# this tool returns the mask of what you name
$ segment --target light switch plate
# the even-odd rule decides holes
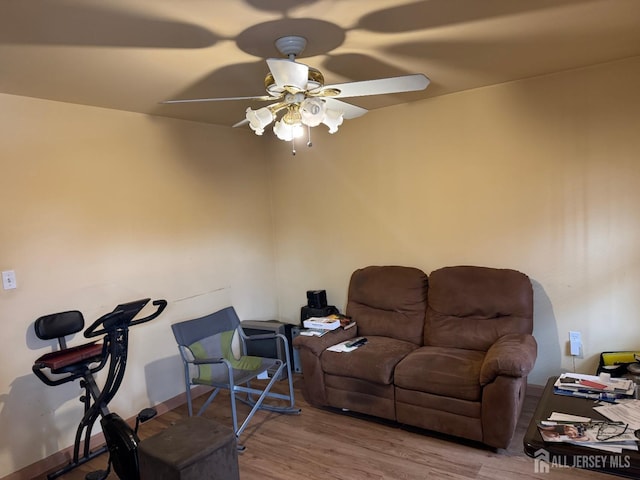
[[[2,277],[3,287],[5,290],[14,289],[17,287],[16,282],[15,272],[13,270],[10,270],[6,271],[2,271]]]

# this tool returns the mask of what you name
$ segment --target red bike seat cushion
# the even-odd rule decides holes
[[[71,365],[83,362],[88,364],[99,359],[102,355],[102,344],[94,342],[62,350],[45,354],[38,358],[35,363],[44,367],[49,368],[53,372]]]

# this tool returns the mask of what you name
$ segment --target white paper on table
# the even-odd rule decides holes
[[[626,443],[616,444],[615,442],[607,443],[603,443],[568,442],[581,446],[614,453],[622,453],[623,450],[633,450],[638,451],[638,446],[635,442],[634,444]],[[587,423],[593,421],[593,419],[589,417],[578,416],[559,412],[552,412],[548,419],[551,422],[564,422]],[[633,431],[631,425],[629,425],[629,429]],[[599,407],[595,407],[596,411]],[[609,419],[613,421],[617,420]]]
[[[616,422],[621,422],[627,424],[631,430],[635,430],[640,429],[640,400],[634,400],[636,399],[609,405],[603,405],[594,407],[594,410],[601,414],[611,421]]]
[[[329,347],[325,350],[336,352],[350,352],[358,348],[357,346],[347,347],[347,345],[346,344],[351,342],[354,340],[348,340]]]
[[[552,412],[548,419],[548,420],[552,421],[563,422],[569,422],[584,423],[592,421],[593,419],[589,417],[585,417],[568,414],[557,412]]]

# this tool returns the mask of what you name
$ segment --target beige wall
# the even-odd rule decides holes
[[[243,318],[279,318],[297,324],[307,289],[326,288],[330,303],[344,307],[349,276],[354,269],[371,264],[415,265],[428,272],[445,265],[468,264],[515,268],[531,275],[536,293],[535,334],[540,345],[538,362],[530,381],[542,384],[547,376],[575,366],[564,348],[570,328],[583,332],[585,356],[575,362],[577,371],[592,371],[601,350],[640,349],[640,264],[638,250],[640,223],[636,210],[640,203],[639,116],[640,58],[628,61],[476,90],[374,112],[344,124],[334,137],[314,128],[314,147],[291,155],[289,145],[237,130],[44,101],[0,95],[1,177],[0,270],[15,269],[19,289],[0,292],[0,318],[4,324],[0,357],[0,477],[69,445],[80,414],[77,386],[44,387],[29,370],[34,359],[47,350],[32,334],[32,321],[39,315],[71,308],[81,309],[90,321],[122,301],[148,296],[170,300],[168,310],[159,319],[132,332],[132,349],[125,384],[113,405],[123,416],[182,392],[177,356],[169,324],[233,303]]]
[[[514,268],[529,274],[535,286],[535,333],[539,343],[539,357],[530,382],[543,384],[548,376],[575,367],[565,351],[569,329],[583,332],[584,358],[576,360],[575,369],[592,373],[602,350],[640,349],[640,216],[637,209],[640,204],[640,58],[628,61],[465,92],[369,113],[360,119],[345,123],[337,135],[316,138],[312,150],[301,150],[296,157],[281,155],[274,159],[274,207],[281,316],[297,322],[307,289],[326,288],[329,302],[344,309],[349,275],[354,269],[371,264],[395,264],[417,266],[428,272],[443,266],[461,264]]]
[[[71,444],[81,413],[78,383],[47,387],[30,372],[34,360],[52,347],[34,336],[33,321],[40,315],[71,309],[81,309],[88,323],[114,308],[118,303],[147,297],[168,299],[169,307],[156,321],[132,329],[129,363],[123,386],[111,405],[125,419],[147,405],[160,403],[184,391],[178,354],[169,324],[234,304],[242,318],[272,319],[277,313],[269,190],[269,163],[263,155],[264,145],[251,132],[19,97],[0,95],[0,199],[0,270],[16,270],[18,289],[0,292],[0,320],[3,324],[0,354],[0,477],[45,457]],[[77,335],[71,343],[81,343],[84,337]]]

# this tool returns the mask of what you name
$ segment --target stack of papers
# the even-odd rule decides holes
[[[608,378],[601,376],[596,376],[573,373],[567,373],[560,376],[554,385],[554,390],[555,394],[577,396],[597,400],[610,401],[614,402],[618,399],[632,397],[635,391],[635,385],[632,380],[623,378]]]
[[[560,442],[573,444],[611,452],[620,453],[624,450],[638,450],[637,441],[633,428],[627,423],[614,421],[604,421],[555,412],[547,420],[538,421],[538,428],[544,442]]]
[[[640,430],[640,400],[634,399],[629,399],[627,400],[622,400],[618,403],[614,405],[602,405],[594,407],[596,411],[611,421],[619,422],[628,424],[630,429],[635,430]]]

